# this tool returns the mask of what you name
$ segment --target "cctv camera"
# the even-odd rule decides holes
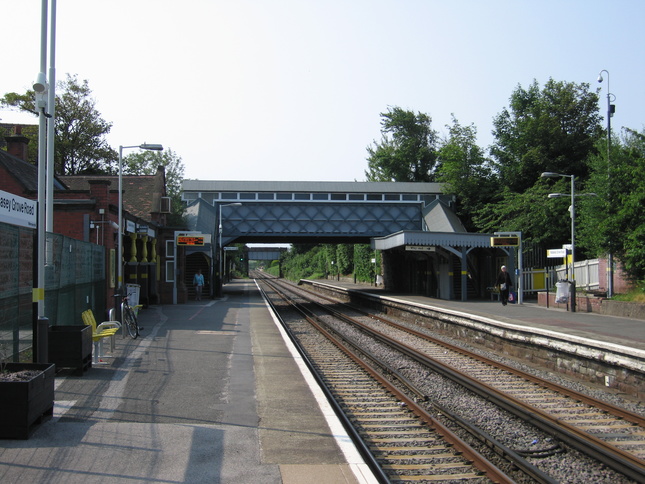
[[[46,77],[44,73],[40,72],[38,75],[36,80],[33,85],[33,88],[36,93],[42,93],[46,91],[48,86],[47,85],[47,81]]]

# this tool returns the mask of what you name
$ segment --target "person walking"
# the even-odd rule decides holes
[[[195,287],[195,298],[196,302],[201,300],[202,292],[204,284],[204,277],[201,272],[201,270],[198,270],[194,277],[193,283]]]
[[[507,305],[509,297],[509,293],[510,289],[513,285],[512,279],[510,275],[507,271],[506,265],[503,265],[499,274],[496,281],[496,285],[499,287],[500,299],[503,306]]]

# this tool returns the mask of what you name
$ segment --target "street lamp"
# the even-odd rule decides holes
[[[219,263],[218,265],[219,271],[217,287],[218,294],[221,298],[222,293],[223,277],[223,261],[224,251],[222,245],[222,234],[223,230],[222,221],[222,207],[240,206],[243,204],[239,202],[234,202],[236,203],[222,204],[218,206],[219,210],[218,227],[218,251]]]
[[[602,84],[603,80],[603,71],[607,76],[607,155],[607,174],[609,183],[607,192],[608,196],[607,201],[609,209],[611,208],[611,193],[612,193],[610,184],[611,180],[610,173],[610,159],[611,137],[611,118],[615,112],[615,105],[611,104],[613,98],[615,101],[615,96],[610,92],[609,85],[609,72],[604,69],[600,71],[597,81]],[[607,265],[608,263],[607,280],[607,296],[611,298],[613,295],[613,257],[610,249],[609,251]]]
[[[117,262],[118,266],[117,271],[118,276],[117,281],[117,294],[122,296],[123,278],[123,267],[122,263],[123,251],[123,192],[122,184],[123,160],[123,149],[139,148],[139,149],[155,151],[162,151],[164,147],[160,144],[149,144],[145,143],[140,145],[124,146],[119,146],[119,158],[118,162],[119,166],[118,187],[118,247]],[[120,311],[120,301],[117,301],[117,311]]]
[[[575,296],[576,298],[575,269],[575,198],[577,195],[575,193],[575,176],[573,175],[562,174],[551,172],[543,172],[540,177],[549,178],[563,177],[571,179],[571,191],[570,195],[571,199],[570,213],[571,217],[571,276],[573,281],[572,286],[572,296],[571,311],[576,312],[576,303]],[[568,194],[558,193],[548,194],[548,198],[568,197]],[[595,193],[586,193],[577,196],[597,196]]]

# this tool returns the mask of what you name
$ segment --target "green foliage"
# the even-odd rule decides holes
[[[123,168],[124,174],[139,175],[154,175],[161,166],[164,170],[165,174],[167,194],[171,199],[171,216],[168,221],[168,225],[181,225],[182,221],[181,217],[185,208],[181,198],[182,182],[185,168],[182,159],[174,152],[170,149],[166,149],[160,152],[155,151],[144,150],[132,153],[125,157],[123,161]]]
[[[118,161],[118,153],[109,146],[105,137],[111,130],[112,124],[102,119],[97,109],[87,80],[80,82],[77,77],[68,74],[66,80],[57,82],[57,90],[55,112],[55,170],[57,174],[69,175],[109,173]],[[7,93],[0,101],[1,106],[35,113],[34,91],[28,90],[25,94]],[[30,161],[36,163],[37,151],[30,150]]]
[[[439,150],[439,164],[437,170],[437,181],[444,184],[443,192],[457,197],[457,214],[467,230],[475,232],[478,228],[472,217],[485,205],[500,197],[501,191],[497,181],[494,177],[488,160],[484,155],[483,150],[477,145],[476,140],[477,131],[474,125],[462,126],[458,123],[457,119],[453,117],[453,124],[447,127],[449,131],[449,136]]]
[[[634,281],[645,280],[645,212],[643,208],[645,204],[645,129],[642,134],[631,130],[626,130],[622,139],[612,140],[609,166],[607,162],[606,143],[599,142],[599,154],[591,159],[593,170],[587,188],[599,195],[592,200],[587,201],[587,210],[583,211],[584,222],[580,231],[580,240],[599,254],[609,252],[622,261],[627,272]]]
[[[433,172],[437,158],[437,149],[438,135],[431,127],[431,119],[428,115],[421,113],[415,114],[411,111],[406,111],[398,107],[388,109],[388,113],[381,113],[381,127],[382,139],[380,143],[374,141],[372,146],[368,146],[368,169],[365,173],[367,181],[404,181],[427,182],[433,181]]]
[[[585,83],[578,84],[555,81],[551,78],[541,91],[536,81],[526,90],[519,85],[511,96],[509,109],[505,109],[494,118],[494,133],[496,140],[491,149],[500,178],[511,191],[520,193],[534,185],[541,172],[549,171],[575,175],[584,179],[589,173],[587,158],[595,151],[595,144],[601,133],[597,94],[589,91],[589,85]]]
[[[375,272],[380,272],[380,252],[372,250],[369,244],[356,244],[354,247],[354,273],[358,282],[371,282],[374,280]],[[376,260],[375,264],[370,261],[375,258]]]

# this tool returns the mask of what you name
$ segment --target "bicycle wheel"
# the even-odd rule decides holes
[[[123,315],[124,319],[124,323],[127,328],[129,334],[133,339],[137,338],[139,334],[138,327],[138,323],[134,312],[131,307],[125,306]]]

